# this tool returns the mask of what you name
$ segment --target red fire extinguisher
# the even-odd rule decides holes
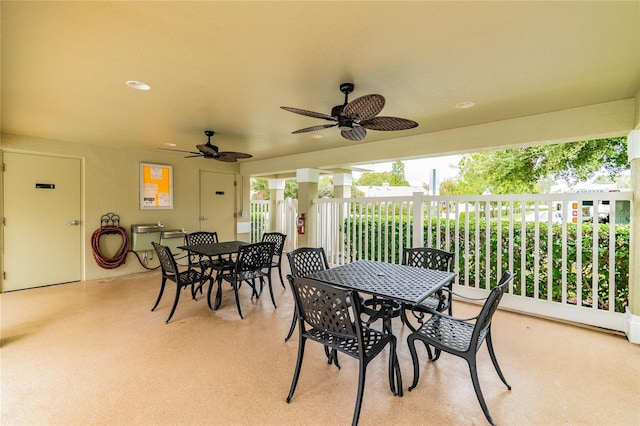
[[[301,214],[297,215],[297,233],[300,234],[304,234],[305,232],[305,218],[304,214]]]

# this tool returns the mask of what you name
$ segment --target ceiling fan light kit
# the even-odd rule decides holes
[[[250,154],[227,151],[219,151],[218,147],[212,144],[211,143],[211,137],[214,136],[215,132],[211,130],[206,130],[204,132],[208,139],[206,144],[200,144],[196,145],[197,151],[189,151],[163,148],[159,148],[163,150],[191,153],[192,155],[185,156],[185,158],[202,157],[208,159],[213,159],[225,162],[236,162],[240,159],[245,159],[253,157]]]
[[[354,141],[363,140],[368,130],[391,131],[405,130],[417,127],[418,123],[407,119],[395,117],[377,117],[385,104],[385,98],[377,94],[366,95],[349,102],[347,97],[354,89],[354,83],[342,83],[339,88],[345,96],[344,104],[333,107],[330,115],[287,106],[280,106],[284,110],[309,117],[323,119],[334,123],[313,126],[293,131],[294,134],[318,131],[337,126],[344,138]]]

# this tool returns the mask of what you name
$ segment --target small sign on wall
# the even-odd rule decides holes
[[[40,183],[36,183],[35,186],[36,189],[55,189],[55,184]]]

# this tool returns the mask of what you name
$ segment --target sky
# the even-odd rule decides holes
[[[458,165],[461,155],[453,155],[449,156],[437,157],[412,160],[403,160],[405,168],[405,176],[411,186],[421,186],[425,183],[429,184],[431,175],[433,169],[437,170],[436,174],[438,182],[455,177],[458,173]],[[386,162],[367,165],[361,167],[370,169],[374,172],[390,172],[392,169],[392,162]],[[353,172],[353,180],[357,179],[363,174],[360,172]]]

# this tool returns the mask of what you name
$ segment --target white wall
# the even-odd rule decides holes
[[[59,141],[3,134],[0,148],[4,150],[83,158],[83,190],[82,199],[83,209],[84,279],[97,279],[144,271],[144,269],[133,254],[129,254],[126,263],[117,269],[107,270],[100,268],[93,258],[90,241],[92,233],[100,226],[100,217],[106,213],[111,212],[120,215],[121,225],[129,232],[132,224],[163,222],[165,229],[175,229],[184,228],[188,231],[199,231],[199,170],[207,170],[237,174],[238,163],[226,163],[198,158],[185,159],[181,153],[157,150],[114,149],[109,147],[70,143]],[[174,208],[170,210],[140,210],[139,205],[139,162],[146,162],[173,165]],[[235,222],[224,225],[235,228]],[[157,266],[156,261],[149,266]]]

